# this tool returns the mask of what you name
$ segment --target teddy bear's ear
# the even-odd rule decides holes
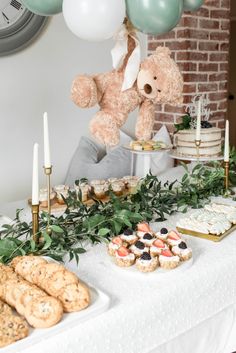
[[[164,54],[166,56],[170,56],[171,54],[171,52],[169,48],[167,47],[162,47],[160,46],[156,48],[156,54]]]

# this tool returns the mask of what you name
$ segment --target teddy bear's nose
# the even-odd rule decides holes
[[[151,94],[152,93],[152,89],[151,85],[147,84],[144,85],[144,90],[146,94]]]

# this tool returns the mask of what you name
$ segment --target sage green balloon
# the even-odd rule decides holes
[[[203,5],[204,1],[205,0],[184,0],[184,11],[195,11],[197,10]]]
[[[38,15],[45,16],[49,16],[57,14],[61,12],[62,12],[62,6],[63,0],[21,0],[22,4],[29,10],[34,13]]]
[[[183,0],[126,0],[127,14],[130,20],[134,26],[140,31],[144,33],[149,34],[156,35],[168,32],[174,28],[178,23],[181,17],[183,10]]]

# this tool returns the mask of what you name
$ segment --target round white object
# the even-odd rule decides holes
[[[77,36],[82,39],[90,41],[101,41],[109,39],[115,34],[116,34],[123,22],[126,14],[125,0],[63,0],[63,13],[65,21],[69,29]]]

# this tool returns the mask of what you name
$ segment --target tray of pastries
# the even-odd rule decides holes
[[[80,280],[76,274],[57,262],[48,260],[42,257],[32,256],[17,256],[8,266],[0,264],[0,352],[19,352],[44,338],[71,327],[73,325],[90,318],[94,314],[104,311],[108,308],[109,298],[103,293],[90,287]]]
[[[163,228],[157,233],[153,232],[149,225],[146,223],[141,223],[137,225],[137,230],[127,229],[120,235],[113,238],[108,245],[108,253],[112,258],[112,262],[119,267],[128,269],[132,269],[132,272],[150,273],[154,271],[158,273],[165,273],[171,270],[184,267],[184,263],[188,263],[188,267],[192,262],[192,249],[188,247],[186,242],[176,230],[168,230],[167,228]]]
[[[181,219],[177,223],[177,228],[181,233],[203,238],[217,242],[221,240],[235,230],[236,230],[236,207],[231,205],[227,204],[212,202],[212,203],[205,205],[205,207],[196,211]]]
[[[88,181],[76,181],[73,188],[71,188],[67,185],[58,185],[53,187],[50,192],[50,199],[52,211],[65,211],[66,207],[64,199],[68,197],[70,191],[75,191],[77,196],[77,197],[81,196],[82,202],[88,205],[93,204],[95,199],[105,202],[109,200],[108,194],[109,190],[113,191],[115,195],[120,196],[126,195],[132,193],[136,191],[140,181],[140,178],[136,176],[125,176],[122,178],[118,178],[100,179]],[[48,205],[48,200],[47,189],[42,188],[44,189],[40,189],[39,195],[40,207],[41,210],[46,210]],[[31,204],[31,199],[29,199],[29,204]]]

